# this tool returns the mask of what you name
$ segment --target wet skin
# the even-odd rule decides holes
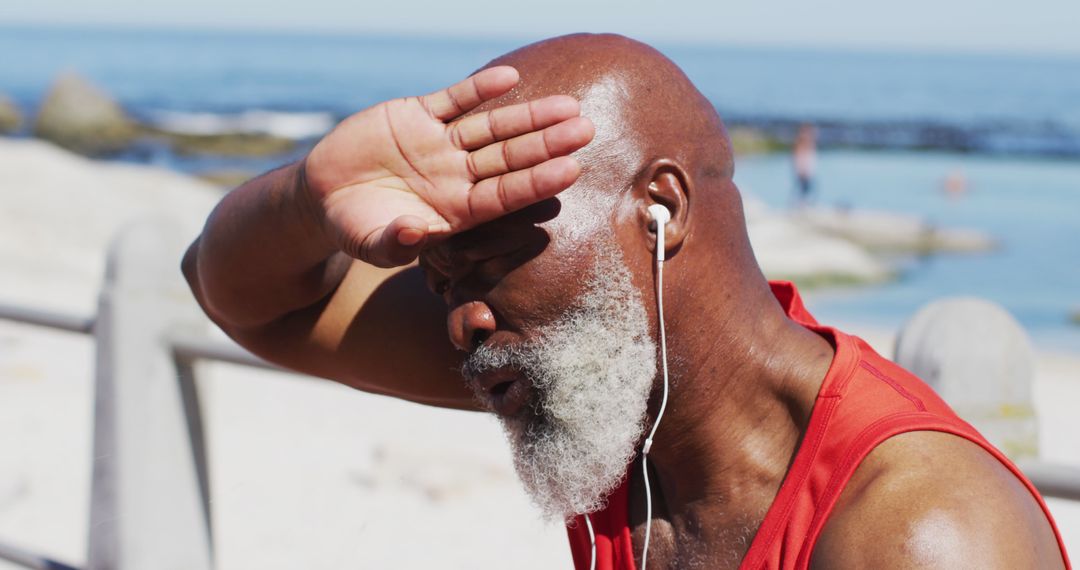
[[[559,232],[558,224],[553,222],[562,208],[562,200],[553,198],[453,237],[424,251],[419,260],[431,291],[441,296],[448,307],[447,328],[450,339],[459,350],[469,352],[481,345],[503,346],[523,343],[532,338],[537,327],[557,319],[567,299],[555,288],[538,286],[536,280],[538,275],[550,279],[559,269],[559,256],[581,256],[581,251],[566,251],[566,240],[553,239]],[[483,374],[475,380],[480,390],[489,394],[485,405],[504,415],[517,414],[531,397],[531,386],[527,377],[518,370],[504,368]]]
[[[651,568],[680,568],[697,561],[709,568],[736,568],[796,453],[834,349],[827,341],[788,320],[773,297],[749,246],[728,138],[713,107],[671,62],[647,46],[618,36],[560,37],[522,48],[491,63],[514,66],[522,79],[513,89],[480,105],[470,116],[554,95],[572,95],[595,127],[595,140],[572,154],[581,167],[570,188],[514,214],[445,234],[431,234],[376,257],[383,261],[420,253],[421,267],[381,269],[348,256],[313,225],[291,215],[312,205],[295,198],[299,170],[290,167],[250,182],[225,200],[185,259],[185,272],[206,311],[236,340],[258,354],[295,369],[327,377],[359,389],[437,405],[475,409],[471,393],[456,373],[465,352],[481,344],[521,343],[565,312],[578,297],[603,235],[618,247],[656,328],[652,262],[655,239],[646,208],[661,203],[673,213],[666,230],[665,299],[673,389],[667,414],[650,456],[655,467]],[[1048,523],[1030,495],[988,454],[955,437],[915,432],[893,438],[869,454],[844,492],[816,549],[812,563],[819,568],[957,567],[976,560],[979,567],[1050,568],[1062,566]],[[514,375],[480,378],[487,390],[516,395],[499,405],[504,413],[517,412],[529,386],[505,385]],[[636,468],[632,472],[631,521],[639,558],[644,519],[643,494]],[[275,289],[266,292],[232,274],[272,275]],[[655,413],[658,398],[654,389],[649,416]],[[247,298],[248,307],[229,300]]]

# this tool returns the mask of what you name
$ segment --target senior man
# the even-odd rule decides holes
[[[184,259],[184,272],[205,311],[235,340],[266,359],[363,390],[434,405],[495,411],[511,441],[520,478],[546,516],[567,520],[574,560],[579,568],[795,568],[1061,568],[1069,565],[1044,503],[1027,480],[919,380],[878,355],[862,340],[814,322],[790,284],[766,282],[749,245],[728,139],[716,111],[675,65],[650,47],[619,36],[574,35],[540,42],[507,54],[458,85],[426,96],[385,102],[347,118],[301,161],[247,182],[223,199]],[[647,209],[665,205],[667,360],[671,369],[670,400],[648,455],[648,475],[639,467],[645,430],[655,421],[663,391],[654,259],[657,227]],[[647,527],[652,531],[646,560],[641,560]],[[647,516],[646,482],[651,482],[651,518]]]

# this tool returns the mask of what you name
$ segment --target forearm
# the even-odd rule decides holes
[[[206,311],[225,328],[250,328],[270,323],[291,312],[315,304],[327,296],[340,282],[352,260],[342,254],[325,233],[315,209],[303,191],[301,163],[295,163],[259,176],[229,193],[212,212],[200,237],[192,246],[184,262],[185,274]]]

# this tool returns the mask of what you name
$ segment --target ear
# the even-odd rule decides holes
[[[639,214],[642,229],[646,234],[650,251],[654,250],[656,243],[656,225],[647,210],[650,205],[659,204],[667,208],[672,217],[665,225],[665,255],[670,258],[677,252],[689,231],[689,201],[692,191],[690,179],[680,164],[672,159],[662,158],[653,161],[642,173],[635,185],[635,197],[640,201]]]

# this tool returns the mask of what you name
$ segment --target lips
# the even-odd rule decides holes
[[[531,394],[531,383],[527,377],[518,370],[508,366],[479,375],[476,380],[478,386],[487,396],[489,402],[496,413],[502,416],[512,416],[519,412],[528,401]]]

